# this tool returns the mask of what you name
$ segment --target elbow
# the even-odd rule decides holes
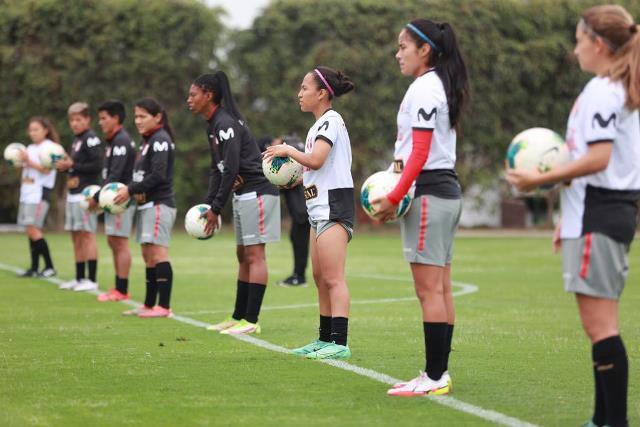
[[[323,165],[323,162],[317,161],[310,161],[308,165],[306,166],[310,169],[315,171],[320,169]]]

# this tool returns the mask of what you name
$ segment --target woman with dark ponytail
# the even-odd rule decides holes
[[[398,184],[388,195],[371,202],[380,203],[379,218],[384,221],[392,217],[400,200],[408,193],[415,182],[414,200],[408,212],[401,220],[401,231],[404,255],[411,268],[417,295],[421,305],[426,356],[425,372],[410,381],[396,384],[387,393],[393,396],[447,395],[452,388],[448,367],[455,316],[452,294],[451,271],[454,238],[461,212],[461,190],[455,170],[456,152],[456,134],[468,96],[468,79],[466,67],[452,27],[447,23],[439,23],[424,19],[417,19],[406,25],[399,34],[397,58],[402,75],[415,77],[404,97],[397,116],[398,131],[394,155],[394,171],[401,174]]]
[[[301,110],[312,113],[316,120],[308,132],[304,154],[292,146],[284,144],[268,147],[263,156],[267,159],[277,156],[289,156],[304,166],[303,181],[304,191],[311,228],[310,245],[314,280],[318,291],[320,317],[319,338],[304,346],[292,350],[293,353],[311,359],[346,359],[352,356],[347,343],[348,322],[350,298],[345,278],[345,266],[348,243],[352,238],[354,214],[354,193],[351,172],[352,156],[349,135],[341,115],[332,109],[332,100],[352,90],[354,86],[349,77],[338,71],[325,67],[317,67],[307,73],[302,82],[298,97]]]
[[[577,24],[575,54],[582,70],[594,75],[576,100],[568,120],[566,138],[572,162],[543,173],[536,171],[509,171],[507,178],[518,190],[527,191],[548,183],[564,182],[561,192],[561,223],[557,226],[553,242],[556,251],[561,250],[565,291],[574,293],[583,328],[591,343],[595,394],[595,408],[591,419],[583,426],[588,427],[612,426],[628,426],[627,401],[629,372],[626,348],[621,338],[618,323],[618,306],[628,273],[628,253],[637,228],[638,203],[640,196],[640,40],[637,25],[629,13],[620,5],[600,5],[587,9]]]
[[[226,202],[233,191],[233,213],[239,266],[236,293],[235,307],[232,315],[209,328],[224,334],[244,334],[261,333],[258,318],[266,288],[268,275],[264,244],[280,240],[280,207],[279,190],[268,181],[263,174],[260,150],[237,107],[230,89],[228,78],[224,72],[218,71],[213,74],[200,75],[191,85],[187,102],[191,111],[204,117],[208,123],[206,136],[211,153],[211,171],[208,193],[204,202],[212,207],[206,213],[208,233],[218,227],[218,218]]]
[[[134,168],[132,182],[118,192],[115,202],[122,203],[132,196],[137,204],[137,219],[136,224],[137,240],[141,247],[146,269],[146,294],[144,303],[141,307],[126,311],[123,315],[136,315],[142,318],[171,317],[170,301],[173,278],[173,273],[169,257],[169,247],[172,228],[176,217],[176,207],[173,183],[175,152],[174,138],[167,114],[160,104],[154,98],[144,98],[135,103],[134,122],[143,139]]]

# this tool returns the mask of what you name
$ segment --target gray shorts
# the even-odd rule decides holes
[[[171,237],[171,233],[176,217],[176,208],[169,207],[163,204],[157,204],[151,207],[137,211],[136,228],[136,239],[139,244],[153,244],[161,246],[169,247]]]
[[[424,264],[444,267],[452,262],[453,256],[454,237],[461,216],[462,204],[462,199],[446,199],[430,195],[423,195],[413,200],[412,204],[408,212],[400,220],[404,257],[407,262],[412,263]]]
[[[49,204],[47,201],[43,200],[38,203],[25,203],[21,202],[19,205],[17,224],[23,226],[34,226],[39,229],[42,229],[49,209]]]
[[[629,245],[615,241],[604,234],[596,233],[589,233],[577,239],[562,239],[563,274],[565,291],[596,297],[610,299],[619,299],[624,287],[628,272],[628,259]]]
[[[105,230],[105,234],[108,236],[123,237],[129,237],[132,228],[136,210],[136,205],[132,204],[123,212],[121,214],[115,215],[105,212],[104,214]]]
[[[81,207],[79,202],[68,202],[67,200],[65,210],[65,224],[64,229],[68,231],[84,231],[94,233],[97,231],[97,214],[86,211]]]
[[[341,222],[330,220],[313,220],[309,217],[309,222],[316,235],[316,240],[322,233],[326,231],[330,228],[335,225],[339,225],[344,228],[348,235],[348,242],[352,241],[353,233],[353,228],[346,224]]]
[[[280,241],[280,197],[272,195],[255,195],[255,193],[247,193],[233,198],[233,216],[237,245],[242,246],[248,246]]]

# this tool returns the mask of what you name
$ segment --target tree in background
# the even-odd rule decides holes
[[[95,109],[100,102],[115,97],[126,103],[128,116],[125,125],[133,136],[138,135],[133,123],[133,101],[144,96],[153,96],[166,106],[177,135],[176,190],[181,207],[191,202],[207,180],[208,154],[201,124],[186,110],[185,100],[190,82],[216,63],[214,53],[224,29],[220,20],[221,10],[209,8],[196,0],[72,0],[63,2],[54,0],[0,0],[0,120],[0,149],[12,141],[27,142],[26,127],[29,116],[46,115],[52,118],[61,132],[62,144],[68,149],[72,139],[66,120],[66,108],[73,101],[84,100],[90,103],[94,114],[93,126],[98,130]],[[16,174],[3,167],[0,179],[0,222],[15,222],[18,181]],[[63,179],[58,179],[59,194],[64,194]],[[57,219],[61,217],[64,205],[59,203]]]

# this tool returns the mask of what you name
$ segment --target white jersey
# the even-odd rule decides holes
[[[340,114],[333,110],[327,110],[315,123],[309,130],[306,140],[305,153],[311,153],[317,141],[321,140],[331,145],[331,149],[325,162],[320,169],[314,170],[304,167],[303,180],[305,188],[305,197],[309,216],[313,221],[331,220],[343,222],[353,227],[354,202],[353,180],[351,174],[352,153],[349,136],[344,122]]]
[[[43,194],[43,188],[52,189],[55,184],[56,171],[52,170],[46,173],[42,173],[35,169],[24,165],[22,169],[20,193],[20,203],[38,204],[42,200]],[[40,164],[39,152],[41,148],[48,144],[54,143],[48,139],[38,144],[30,144],[27,148],[27,155],[32,163]]]
[[[635,227],[635,205],[640,187],[640,117],[637,109],[632,111],[625,107],[626,93],[622,82],[613,82],[607,77],[593,77],[585,87],[574,105],[569,118],[566,138],[573,160],[583,156],[591,144],[613,142],[612,153],[606,169],[600,172],[573,180],[571,186],[564,188],[561,195],[562,219],[561,238],[577,238],[587,232],[597,231],[606,234],[619,241],[631,241]]]
[[[406,164],[412,149],[412,129],[424,129],[433,130],[432,144],[427,161],[422,170],[447,169],[454,170],[456,159],[456,130],[451,128],[447,99],[443,84],[435,70],[432,69],[415,79],[408,89],[401,104],[397,117],[397,136],[395,144],[394,157],[396,163],[402,160],[402,165]]]

